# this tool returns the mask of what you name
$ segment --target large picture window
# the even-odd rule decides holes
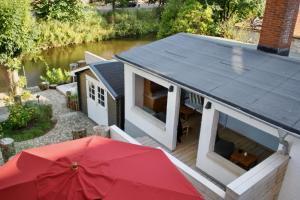
[[[168,89],[154,82],[144,78],[138,75],[136,75],[135,90],[135,105],[154,117],[159,120],[165,123],[166,121],[167,97],[168,99]]]

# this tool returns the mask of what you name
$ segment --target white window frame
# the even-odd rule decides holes
[[[94,83],[92,81],[88,80],[88,88],[89,88],[88,92],[88,96],[91,100],[96,101],[96,87]],[[93,91],[95,92],[92,92]]]
[[[106,101],[107,97],[107,93],[104,87],[102,87],[98,85],[97,88],[96,92],[97,96],[97,100],[96,104],[97,103],[101,106],[105,108],[106,108],[107,104],[106,106],[107,102]],[[103,97],[103,99],[100,98]],[[102,92],[103,90],[103,94]]]

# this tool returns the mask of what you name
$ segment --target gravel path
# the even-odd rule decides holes
[[[57,122],[54,128],[44,135],[30,140],[15,143],[15,147],[17,152],[18,152],[24,149],[41,146],[49,144],[57,143],[68,140],[72,139],[71,131],[75,128],[86,128],[89,136],[93,134],[93,128],[96,124],[92,121],[84,114],[81,112],[76,112],[71,110],[66,107],[66,103],[65,96],[61,94],[55,90],[47,90],[34,94],[34,96],[38,94],[40,95],[40,103],[52,104],[53,112],[53,117]],[[3,163],[2,159],[2,155],[0,155],[0,164]]]

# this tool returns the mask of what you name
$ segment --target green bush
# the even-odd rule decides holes
[[[29,100],[30,99],[32,95],[30,91],[26,90],[24,91],[23,92],[21,95],[22,100],[25,101]]]
[[[83,4],[81,0],[34,0],[32,4],[33,10],[35,14],[38,18],[45,19],[50,20],[48,19],[53,19],[61,21],[73,21],[77,20],[83,16]]]
[[[45,21],[43,20],[39,20],[39,23],[36,24],[36,28],[39,33],[39,38],[37,42],[39,47],[43,49],[62,46],[66,46],[72,44],[77,44],[90,42],[101,41],[110,38],[112,31],[110,26],[108,26],[104,18],[97,13],[93,11],[87,11],[82,19],[75,22],[52,20]]]
[[[165,7],[162,13],[161,20],[159,26],[158,37],[161,38],[169,36],[173,34],[174,33],[173,26],[174,22],[176,19],[179,11],[185,1],[186,0],[169,0],[165,6]]]
[[[185,32],[197,34],[212,35],[216,35],[216,27],[214,21],[212,17],[213,11],[211,7],[203,8],[205,7],[196,0],[187,0],[182,6],[179,10],[177,17],[174,22],[173,26],[172,27],[172,32],[176,33],[181,32]]]
[[[5,125],[7,128],[14,129],[20,129],[26,127],[27,127],[28,123],[32,121],[35,115],[36,110],[34,108],[25,106],[18,104],[13,104],[8,107],[9,111],[9,116],[7,120],[5,121]]]
[[[3,136],[6,137],[10,137],[14,139],[16,141],[21,141],[31,139],[42,135],[48,132],[53,127],[55,123],[52,120],[52,109],[51,105],[38,104],[33,102],[27,102],[26,104],[22,106],[21,110],[31,110],[32,114],[30,114],[31,119],[27,124],[27,125],[20,128],[11,126],[11,123],[8,118],[8,120],[2,123],[3,131]]]
[[[67,71],[60,68],[50,68],[52,69],[47,68],[46,75],[41,77],[42,80],[50,83],[51,84],[61,84],[68,83],[70,80],[70,72]]]
[[[157,13],[155,9],[138,9],[136,10],[120,10],[116,11],[113,13],[111,12],[107,14],[106,15],[107,20],[113,24],[112,30],[113,32],[114,37],[120,38],[123,37],[138,37],[151,34],[157,32],[158,28],[158,17]]]
[[[167,4],[165,9],[162,15],[162,19],[159,28],[158,37],[164,37],[180,32],[185,32],[198,34],[213,35],[217,35],[218,31],[213,18],[213,11],[212,7],[203,5],[196,0],[170,0]]]

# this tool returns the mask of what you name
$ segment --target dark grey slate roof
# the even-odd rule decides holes
[[[119,98],[124,96],[124,65],[122,62],[114,61],[102,61],[104,62],[99,62],[92,64],[89,65],[92,71],[93,70],[97,76],[103,83],[107,88],[114,98]]]
[[[300,62],[295,60],[265,53],[251,48],[246,48],[235,43],[227,42],[223,42],[217,39],[207,39],[195,35],[182,33],[124,52],[116,56],[119,60],[127,62],[145,70],[150,71],[179,84],[187,87],[237,108],[266,121],[289,131],[300,134]]]

